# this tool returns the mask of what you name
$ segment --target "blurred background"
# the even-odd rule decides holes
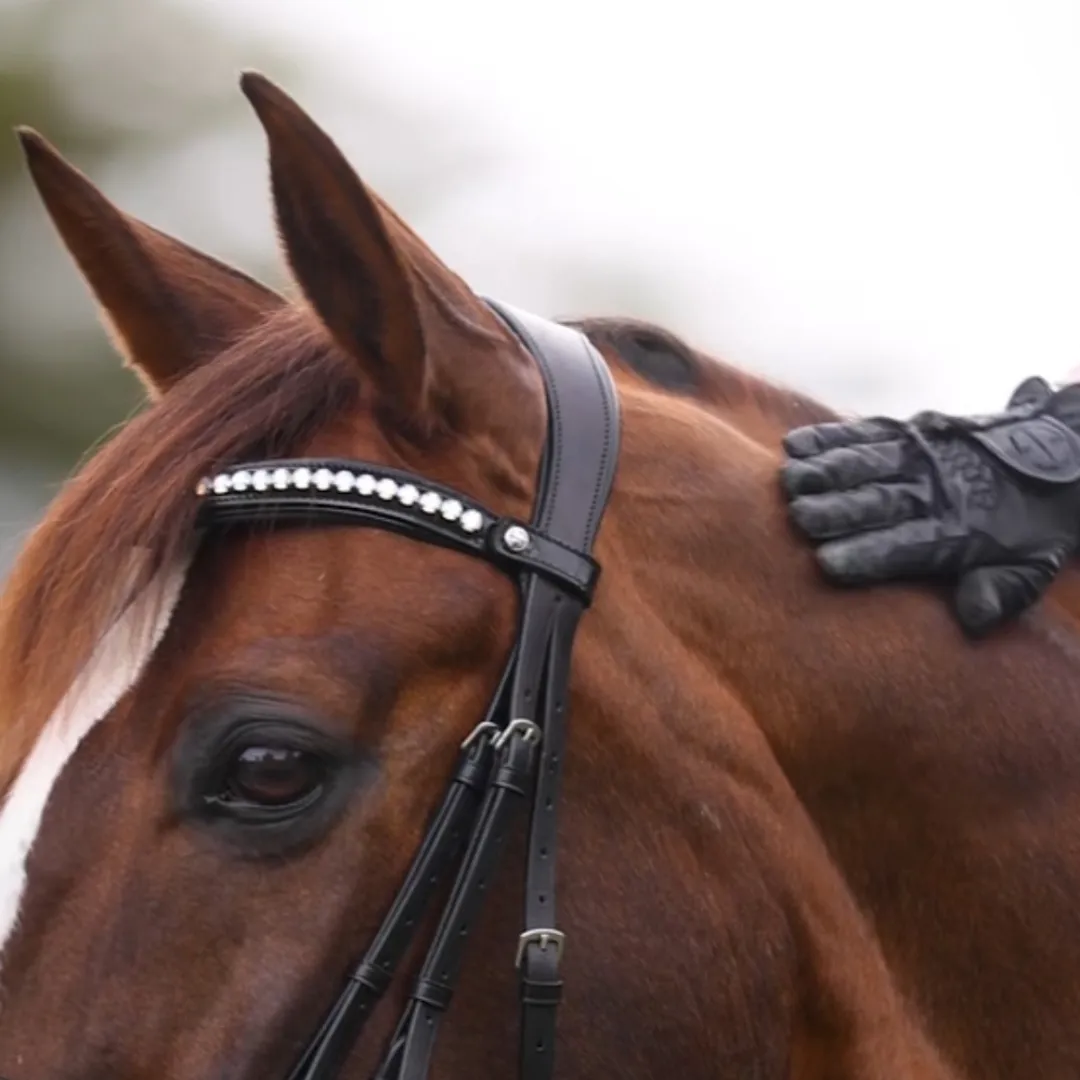
[[[663,5],[610,0],[549,0],[542,6],[493,0],[0,0],[0,578],[25,532],[82,455],[141,404],[139,386],[110,351],[88,294],[36,202],[9,131],[17,123],[37,127],[126,210],[280,285],[260,129],[235,85],[239,70],[256,67],[284,85],[342,145],[357,168],[475,288],[548,315],[629,314],[658,320],[702,347],[856,413],[994,409],[1025,374],[1061,377],[1080,359],[1080,3],[1067,0],[668,0]]]

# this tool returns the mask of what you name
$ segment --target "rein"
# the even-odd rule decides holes
[[[520,1080],[550,1080],[553,1074],[557,1008],[562,994],[560,967],[566,936],[558,929],[555,906],[557,822],[572,646],[578,622],[591,600],[600,571],[591,551],[612,487],[619,453],[620,413],[614,385],[604,359],[580,332],[494,302],[487,302],[540,364],[548,405],[548,426],[533,513],[528,523],[495,515],[462,494],[410,473],[360,461],[307,459],[243,463],[200,483],[201,519],[208,526],[342,523],[381,528],[482,558],[516,579],[521,603],[517,636],[488,712],[463,743],[452,780],[379,930],[287,1080],[326,1080],[338,1076],[375,1005],[388,988],[441,879],[457,864],[457,875],[407,1005],[373,1080],[424,1080],[429,1073],[439,1027],[459,979],[466,944],[510,831],[525,800],[532,798],[525,873],[524,928],[515,947],[521,994]]]

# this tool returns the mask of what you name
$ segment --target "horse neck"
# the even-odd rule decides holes
[[[692,451],[676,459],[637,439],[632,405],[628,412],[621,478],[601,542],[605,576],[597,605],[587,618],[575,660],[578,701],[571,724],[565,833],[571,859],[559,878],[572,890],[578,878],[618,899],[619,913],[651,928],[633,956],[643,970],[656,970],[649,956],[652,940],[662,944],[656,964],[691,973],[663,1002],[687,1016],[710,1015],[716,1055],[735,1045],[756,1045],[759,1062],[769,1059],[766,1046],[784,1047],[784,1070],[800,1061],[799,1076],[815,1076],[831,1061],[851,1061],[851,1077],[866,1075],[882,1053],[905,1075],[949,1076],[899,995],[875,938],[770,742],[774,732],[760,723],[743,678],[748,657],[767,635],[754,606],[774,611],[773,588],[764,583],[747,593],[746,574],[765,574],[778,553],[779,507],[772,503],[775,462],[732,428],[723,454],[711,447],[709,424],[697,424],[689,436]],[[574,862],[582,837],[618,832],[609,857]],[[651,901],[679,883],[666,904]]]
[[[1066,962],[1052,929],[1071,919],[1049,877],[1064,874],[1080,890],[1080,871],[1066,855],[1079,840],[1073,792],[1080,793],[1080,732],[1067,722],[1080,690],[1074,633],[1052,606],[991,640],[974,645],[962,638],[940,597],[925,589],[834,590],[821,582],[810,553],[789,531],[776,481],[780,454],[713,412],[682,418],[674,405],[669,419],[679,419],[678,454],[662,453],[655,437],[637,440],[628,421],[623,477],[614,514],[620,596],[622,624],[638,631],[633,654],[661,680],[638,691],[645,696],[671,689],[665,721],[677,734],[684,768],[712,768],[703,783],[713,806],[749,805],[749,816],[734,819],[789,923],[800,961],[830,1014],[821,1029],[847,1044],[832,1051],[882,1064],[872,1032],[887,1033],[892,1074],[948,1075],[931,1044],[989,1076],[993,1053],[1008,1061],[1018,1046],[995,1041],[995,1031],[1016,1031],[1015,1012],[1025,1009],[1004,977],[1018,962],[1008,951],[1018,906],[1025,912],[1024,945],[1048,971]],[[1053,854],[1036,899],[1016,893],[1031,842]],[[722,877],[730,853],[718,836],[706,856]],[[945,1004],[949,979],[984,997],[977,1010],[963,994]],[[1049,783],[1033,822],[1030,801]],[[965,952],[952,944],[972,940],[977,948]],[[1006,832],[986,828],[988,813]]]

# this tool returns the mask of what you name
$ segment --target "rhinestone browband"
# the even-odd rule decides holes
[[[313,468],[303,465],[292,468],[279,465],[275,467],[243,467],[200,480],[196,490],[198,495],[277,491],[300,491],[337,492],[345,495],[354,494],[387,502],[396,501],[405,507],[415,506],[425,514],[441,516],[447,522],[456,523],[465,533],[477,533],[483,530],[489,519],[481,510],[467,505],[460,498],[428,488],[424,490],[409,481],[402,483],[392,476],[375,474],[367,471],[357,472],[344,468],[333,470],[328,467]]]
[[[479,556],[510,570],[526,568],[548,575],[569,586],[589,601],[599,572],[594,560],[570,549],[517,520],[496,515],[461,494],[405,472],[359,462],[302,460],[245,463],[203,478],[196,486],[202,513],[220,524],[299,521],[308,524],[315,521],[376,525]]]

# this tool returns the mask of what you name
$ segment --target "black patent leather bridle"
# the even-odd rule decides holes
[[[556,820],[563,755],[571,649],[578,621],[591,600],[600,569],[590,553],[612,488],[619,450],[620,418],[615,388],[603,358],[579,331],[488,301],[537,361],[545,383],[549,420],[533,514],[529,523],[497,516],[464,495],[405,472],[359,461],[303,460],[253,462],[235,466],[200,483],[201,519],[209,528],[244,522],[264,525],[348,523],[383,528],[483,558],[516,578],[521,598],[518,634],[487,715],[464,742],[447,792],[376,935],[316,1033],[289,1074],[289,1080],[324,1080],[337,1076],[411,942],[439,882],[456,863],[457,875],[406,1007],[373,1080],[423,1080],[428,1076],[438,1029],[460,973],[467,936],[476,919],[516,812],[528,796],[533,797],[526,860],[524,927],[515,949],[521,989],[520,1080],[551,1080],[565,936],[558,930],[555,909]]]

